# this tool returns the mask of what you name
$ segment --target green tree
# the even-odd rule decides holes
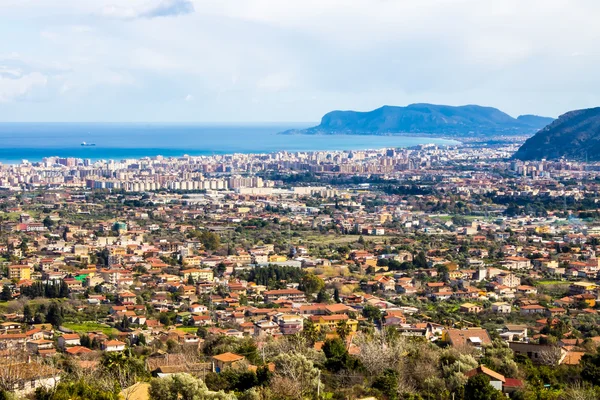
[[[585,380],[594,384],[600,383],[600,349],[594,354],[587,354],[582,357],[580,364],[581,368],[582,368],[581,377]]]
[[[31,323],[32,319],[33,321],[34,314],[30,305],[26,303],[23,309],[23,321],[27,324]]]
[[[309,319],[308,319],[304,321],[303,331],[302,329],[301,335],[304,336],[310,345],[314,344],[318,340],[320,333],[317,329],[313,322]]]
[[[398,399],[398,387],[399,375],[397,371],[390,369],[386,369],[383,373],[374,380],[372,386],[373,388],[379,390],[383,394],[390,400],[394,400]]]
[[[10,287],[8,286],[10,285],[5,284],[3,287],[2,291],[0,294],[0,300],[4,301],[8,301],[12,299],[12,292]]]
[[[365,305],[362,311],[363,312],[363,316],[372,322],[379,321],[380,321],[382,317],[382,313],[380,309],[372,305],[368,304],[366,305]]]
[[[490,378],[483,374],[478,374],[469,378],[465,386],[465,400],[500,400],[505,399],[505,396],[499,391],[490,385]]]
[[[347,337],[351,334],[352,330],[345,320],[340,320],[342,321],[339,321],[336,327],[336,332],[342,341],[345,341]]]
[[[228,394],[222,391],[217,392],[209,391],[207,387],[202,380],[195,378],[188,374],[176,374],[163,378],[155,378],[150,381],[149,396],[150,400],[234,400],[237,398],[232,394]]]
[[[328,370],[336,372],[345,369],[355,369],[358,365],[358,361],[350,356],[343,341],[338,338],[326,340],[323,346],[323,351],[327,359],[325,363],[325,366]]]
[[[46,321],[51,324],[55,327],[57,328],[61,326],[62,324],[63,319],[63,315],[62,308],[57,304],[58,303],[52,302],[48,308],[48,311],[46,315]]]
[[[428,265],[426,257],[424,252],[422,251],[417,254],[418,255],[414,258],[413,263],[417,269],[424,269],[428,268]]]
[[[319,303],[329,303],[331,300],[329,293],[324,289],[326,288],[322,288],[318,293],[317,295],[316,302]]]
[[[311,295],[318,292],[324,288],[325,284],[323,280],[312,273],[307,273],[302,279],[302,285],[306,294]]]

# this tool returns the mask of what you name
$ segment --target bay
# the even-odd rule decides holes
[[[214,124],[101,123],[0,123],[0,163],[18,163],[22,160],[37,161],[49,156],[70,157],[95,160],[102,159],[114,159],[137,158],[161,155],[166,157],[188,155],[206,155],[240,153],[270,153],[280,151],[354,150],[390,147],[406,147],[430,143],[445,145],[458,144],[454,141],[427,137],[336,135],[279,135],[278,133],[288,129],[299,129],[314,125],[309,123],[296,124],[273,123],[233,125]],[[92,143],[96,146],[81,146],[82,142]]]

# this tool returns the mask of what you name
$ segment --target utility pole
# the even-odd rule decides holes
[[[318,373],[318,381],[317,394],[317,398],[320,398],[320,383],[321,371],[319,368]]]

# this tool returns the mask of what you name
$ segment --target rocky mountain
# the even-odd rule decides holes
[[[566,113],[527,140],[514,155],[515,158],[523,160],[556,159],[563,157],[571,159],[579,159],[600,160],[600,107],[587,109],[577,110]]]
[[[549,118],[526,115],[515,119],[509,115],[495,108],[475,105],[454,106],[427,104],[412,104],[405,107],[393,106],[385,106],[368,112],[346,111],[332,111],[323,116],[321,123],[317,126],[303,130],[291,130],[282,133],[287,134],[319,134],[323,135],[334,134],[374,135],[419,134],[452,136],[461,137],[472,136],[532,134],[553,120]]]
[[[542,128],[548,125],[554,121],[554,118],[534,115],[522,115],[517,117],[518,121],[533,127]]]

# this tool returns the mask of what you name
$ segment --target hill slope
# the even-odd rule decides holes
[[[318,126],[302,130],[291,130],[282,133],[289,134],[345,134],[368,135],[416,134],[433,134],[455,136],[492,135],[505,134],[509,135],[530,134],[545,126],[551,118],[532,116],[522,116],[516,119],[495,108],[475,105],[457,106],[426,104],[412,104],[405,107],[391,106],[384,106],[369,112],[345,111],[333,111],[326,114]]]
[[[576,110],[562,115],[552,123],[527,140],[514,155],[515,158],[523,160],[555,159],[563,157],[584,160],[586,156],[590,160],[600,160],[600,107],[588,109]]]

